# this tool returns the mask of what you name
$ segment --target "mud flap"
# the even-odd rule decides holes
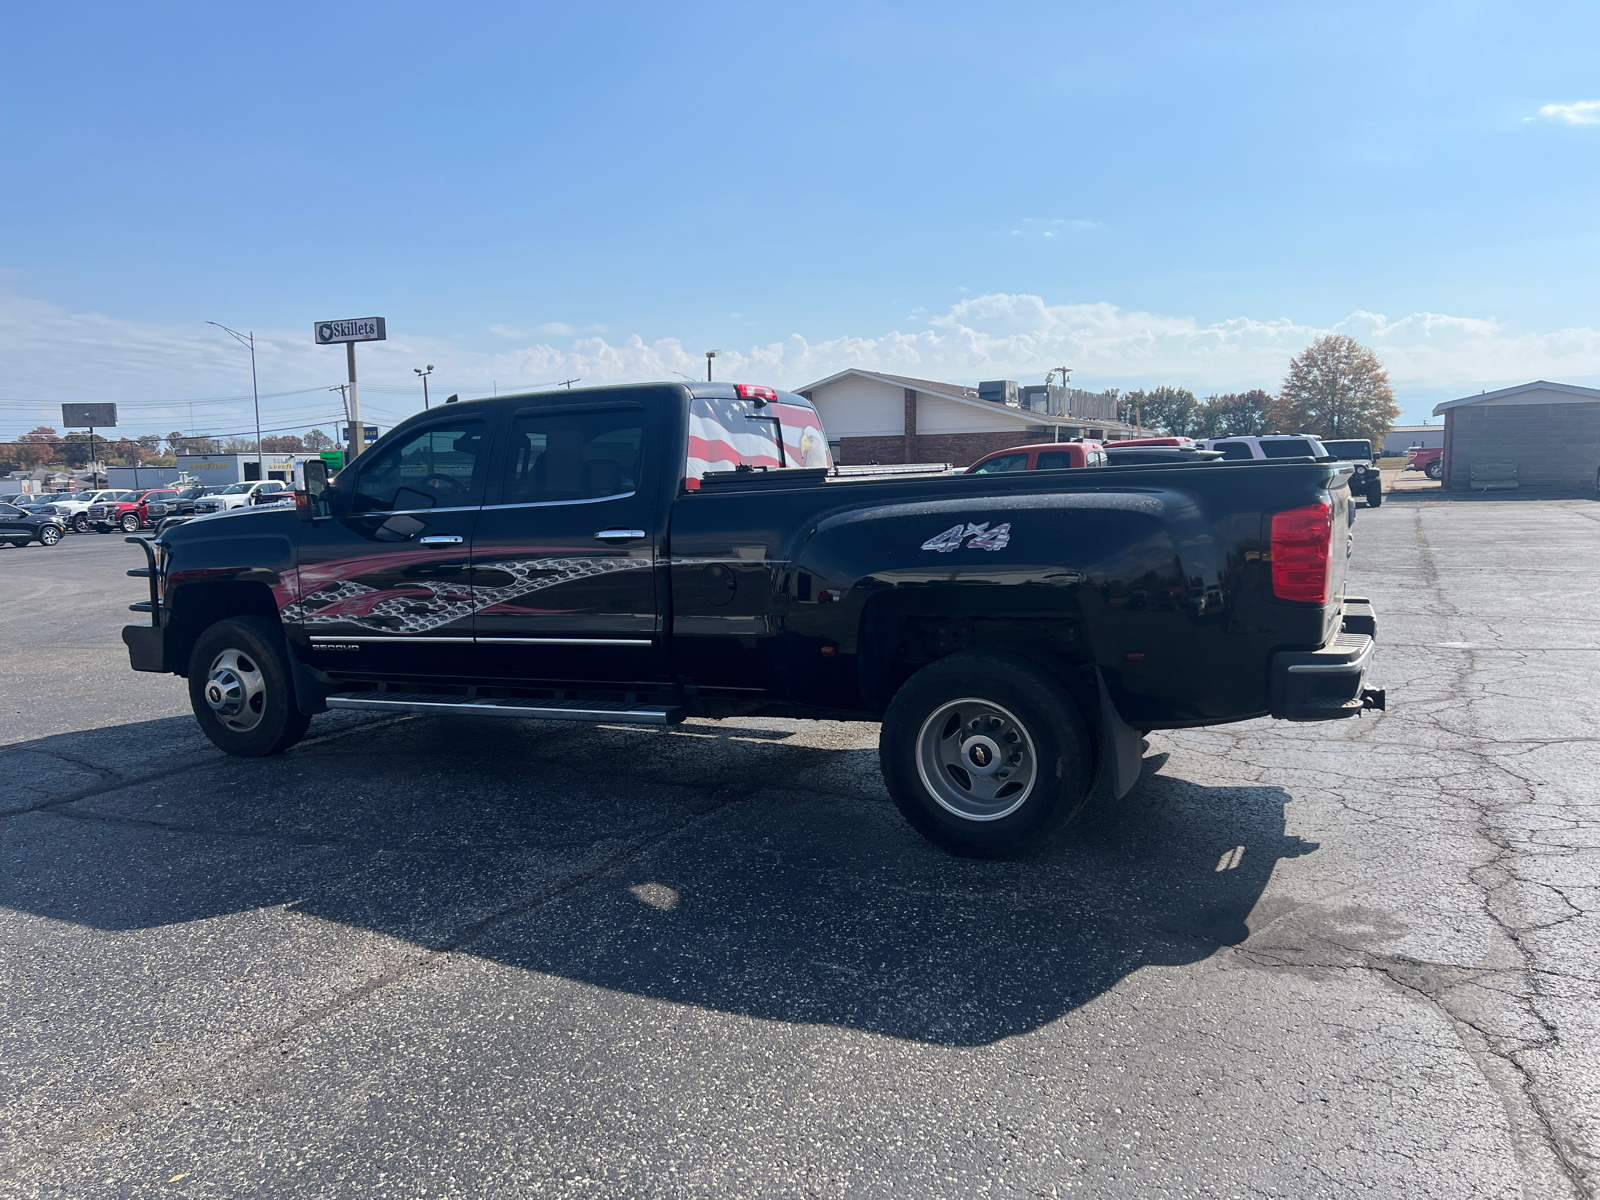
[[[324,674],[305,664],[300,660],[292,640],[285,636],[284,641],[291,669],[296,699],[296,705],[300,712],[307,715],[316,715],[329,711],[327,696],[339,689]]]
[[[1140,777],[1145,740],[1138,731],[1128,726],[1121,718],[1110,696],[1101,671],[1096,667],[1096,675],[1099,692],[1102,776],[1109,782],[1114,798],[1120,798],[1127,794]]]

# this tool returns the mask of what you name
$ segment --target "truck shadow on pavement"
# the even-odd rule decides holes
[[[916,837],[881,792],[874,749],[795,745],[797,733],[749,722],[649,731],[416,717],[375,723],[265,761],[205,758],[162,775],[0,820],[13,864],[0,875],[0,905],[102,930],[136,931],[283,906],[285,926],[303,915],[626,994],[768,1020],[832,1025],[936,1044],[974,1045],[1029,1031],[1083,1005],[1142,966],[1192,964],[1241,941],[1278,860],[1317,849],[1284,831],[1285,790],[1268,786],[1207,787],[1161,774],[1159,755],[1127,798],[1094,800],[1059,847],[1029,861],[998,863],[951,858]],[[80,761],[94,761],[96,739],[128,738],[129,726],[25,742],[0,754],[49,755],[58,740]],[[186,717],[137,726],[143,737],[185,737]],[[284,928],[285,953],[304,933]]]

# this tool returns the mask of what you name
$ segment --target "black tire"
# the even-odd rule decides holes
[[[1430,479],[1438,480],[1442,479],[1443,470],[1442,459],[1434,459],[1427,464],[1424,469],[1425,475]]]
[[[233,756],[260,757],[281,753],[303,738],[311,718],[298,709],[293,690],[291,670],[282,631],[277,624],[262,617],[248,616],[227,619],[213,624],[201,634],[190,657],[188,678],[191,706],[204,733],[219,749]]]
[[[46,547],[53,547],[61,541],[64,532],[58,526],[48,524],[41,527],[37,536],[40,544]],[[26,546],[25,542],[15,544]]]
[[[1375,478],[1367,485],[1366,500],[1369,507],[1380,507],[1383,501],[1383,493],[1381,479]]]
[[[96,531],[101,534],[108,534],[112,532],[114,527],[106,524],[96,524],[95,527]]]
[[[120,523],[122,530],[126,533],[134,533],[139,530],[141,523],[137,514],[133,512],[128,512],[121,518]]]
[[[73,531],[80,533],[84,533],[88,531],[89,525],[88,519],[86,514],[81,513],[71,517],[70,526]]]
[[[952,853],[979,858],[1014,858],[1046,848],[1054,834],[1077,814],[1087,800],[1092,777],[1091,745],[1079,706],[1055,680],[1023,657],[999,652],[968,651],[937,661],[912,676],[895,695],[886,712],[880,734],[880,765],[892,799],[911,825],[931,841]],[[1008,796],[1006,789],[1019,782],[1024,785]],[[981,793],[980,784],[990,789],[992,798]]]

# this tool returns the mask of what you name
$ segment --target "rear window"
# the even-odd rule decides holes
[[[1306,439],[1286,438],[1284,439],[1264,439],[1259,443],[1265,458],[1319,457],[1318,450],[1312,442]]]
[[[1323,441],[1323,445],[1330,454],[1338,458],[1348,460],[1360,460],[1371,459],[1373,455],[1371,443],[1364,440],[1339,440],[1337,441]]]
[[[1064,469],[1074,467],[1073,455],[1072,451],[1043,451],[1038,454],[1037,469],[1041,470]],[[1094,467],[1106,465],[1108,460],[1103,450],[1087,446],[1082,449],[1083,463],[1084,467]]]
[[[991,474],[1026,470],[1027,456],[1026,452],[1017,454],[1005,455],[987,461],[971,472],[974,474]],[[1042,462],[1040,469],[1044,469]]]
[[[1221,452],[1224,460],[1248,460],[1254,457],[1249,443],[1234,441],[1214,444],[1213,449]]]
[[[686,477],[689,487],[696,488],[704,474],[734,470],[741,466],[772,468],[831,468],[832,461],[827,439],[818,415],[808,406],[778,401],[760,405],[749,399],[695,397],[691,402]]]

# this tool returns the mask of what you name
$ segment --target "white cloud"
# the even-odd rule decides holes
[[[1578,125],[1593,125],[1600,124],[1600,100],[1589,100],[1563,104],[1546,104],[1539,109],[1540,114],[1548,119],[1559,120]]]
[[[490,326],[490,331],[498,336],[513,340],[522,340],[537,336],[562,337],[571,337],[581,333],[605,333],[606,326],[598,324],[582,327],[573,326],[563,322],[547,322],[531,328],[516,328],[497,323]]]
[[[1083,386],[1181,384],[1199,393],[1279,384],[1289,358],[1326,332],[1345,332],[1377,350],[1400,390],[1458,387],[1463,391],[1537,378],[1574,379],[1600,375],[1600,332],[1586,327],[1515,333],[1493,319],[1418,312],[1397,318],[1358,310],[1328,328],[1281,318],[1238,317],[1214,323],[1100,304],[1052,304],[1035,295],[996,293],[965,298],[934,317],[907,318],[908,330],[811,340],[799,333],[766,344],[726,350],[716,364],[716,376],[797,387],[852,365],[956,383],[992,378],[1038,379],[1051,367],[1068,365]],[[61,399],[128,401],[139,430],[190,424],[181,396],[248,396],[248,359],[230,340],[203,326],[160,325],[66,310],[31,298],[0,295],[0,360],[6,364],[5,396],[36,403],[37,411],[0,399],[0,428],[8,437],[50,416]],[[386,423],[421,406],[412,367],[435,362],[432,395],[504,392],[576,377],[587,383],[704,377],[705,362],[698,342],[692,350],[677,338],[583,336],[555,345],[531,330],[501,334],[527,343],[492,352],[465,350],[457,341],[404,336],[360,347],[364,413]],[[300,411],[338,409],[322,389],[343,379],[343,354],[311,345],[306,331],[257,331],[262,392],[314,389],[308,396],[263,400],[263,425],[287,424]],[[211,426],[229,419],[237,429],[249,406],[198,409],[197,420]]]
[[[1069,232],[1085,232],[1103,227],[1102,223],[1085,219],[1050,219],[1026,218],[1019,222],[1020,227],[1011,229],[1010,235],[1020,237],[1040,237],[1048,239],[1058,238]]]

